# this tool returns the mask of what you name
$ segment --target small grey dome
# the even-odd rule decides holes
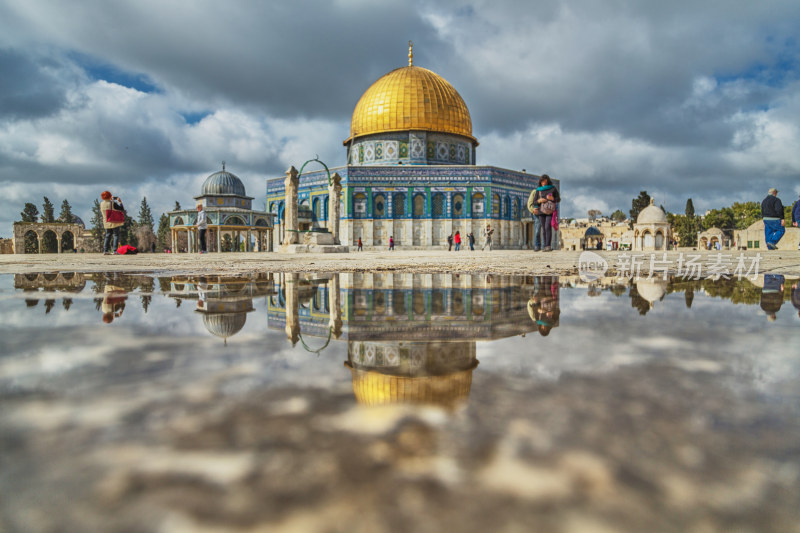
[[[203,314],[203,321],[204,325],[209,332],[214,335],[221,338],[228,338],[239,332],[245,324],[246,320],[246,313],[234,313],[230,314]]]
[[[640,224],[657,223],[667,223],[667,216],[661,208],[654,205],[654,199],[651,198],[650,205],[643,209],[639,214],[636,223]]]
[[[246,196],[245,188],[241,180],[235,175],[229,172],[223,170],[210,175],[203,184],[202,189],[202,195],[229,195]]]

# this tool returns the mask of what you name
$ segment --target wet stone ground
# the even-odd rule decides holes
[[[443,276],[439,278],[263,275],[234,279],[92,274],[69,278],[0,278],[0,530],[150,532],[352,531],[787,532],[800,531],[800,323],[792,278],[731,282],[599,282],[590,286],[562,277]]]

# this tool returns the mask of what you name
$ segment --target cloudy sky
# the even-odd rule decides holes
[[[415,64],[436,71],[455,86],[471,110],[474,134],[479,140],[478,163],[553,175],[561,179],[566,216],[585,216],[586,209],[629,210],[631,198],[644,188],[670,211],[681,212],[691,196],[698,211],[762,197],[770,186],[778,187],[785,204],[795,200],[800,192],[800,8],[798,0],[649,2],[633,0],[595,0],[385,2],[373,0],[228,1],[194,0],[0,0],[0,236],[7,237],[26,200],[40,205],[45,194],[58,206],[65,197],[88,223],[92,201],[106,187],[122,197],[132,212],[146,195],[156,216],[179,202],[190,205],[203,180],[225,160],[262,209],[266,180],[317,155],[330,166],[344,165],[350,117],[358,98],[376,78],[407,63],[407,40],[415,42]]]

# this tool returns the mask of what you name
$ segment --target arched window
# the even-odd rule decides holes
[[[501,213],[501,202],[499,194],[496,193],[492,195],[492,217],[500,217]]]
[[[323,207],[322,205],[323,218],[326,222],[328,220],[329,216],[329,195],[325,195],[323,198]]]
[[[464,198],[462,194],[457,194],[453,196],[452,215],[455,219],[457,217],[459,218],[463,216],[464,210]]]
[[[503,218],[507,219],[511,217],[511,201],[509,196],[505,196],[503,203],[503,214],[502,212]]]
[[[392,201],[393,213],[393,219],[401,218],[405,216],[405,203],[406,199],[405,194],[401,193],[397,193],[393,195]]]
[[[511,218],[514,220],[520,220],[520,198],[516,198],[512,201],[512,205]]]
[[[322,213],[321,210],[321,203],[319,198],[313,198],[312,203],[313,221],[317,223],[320,221]]]
[[[353,198],[353,214],[354,218],[366,218],[367,214],[367,199],[365,194],[361,193],[356,193]]]
[[[246,225],[244,221],[240,217],[236,216],[231,216],[227,218],[226,218],[224,222],[224,225],[239,225],[243,226]]]
[[[472,216],[475,218],[483,218],[485,214],[485,199],[484,195],[480,193],[475,193],[472,198]]]
[[[284,221],[285,219],[285,204],[282,200],[278,205],[278,216],[280,221]]]
[[[384,194],[378,194],[373,197],[374,213],[374,218],[384,218],[386,214],[386,202]]]
[[[425,195],[421,193],[414,195],[413,202],[413,218],[423,218],[425,215]]]
[[[445,211],[445,199],[444,194],[440,193],[434,193],[432,200],[432,216],[435,218],[439,218],[444,217]]]

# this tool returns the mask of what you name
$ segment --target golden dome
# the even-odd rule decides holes
[[[410,130],[421,130],[462,135],[476,141],[472,134],[471,118],[465,102],[452,85],[439,75],[427,69],[411,65],[391,71],[372,84],[358,101],[352,116],[350,136],[344,143],[346,144],[356,137],[383,132]]]
[[[373,406],[388,404],[425,404],[453,408],[467,400],[470,393],[473,368],[442,376],[423,376],[415,377],[388,375],[370,370],[362,370],[354,368],[348,364],[351,370],[354,395],[359,404]]]

